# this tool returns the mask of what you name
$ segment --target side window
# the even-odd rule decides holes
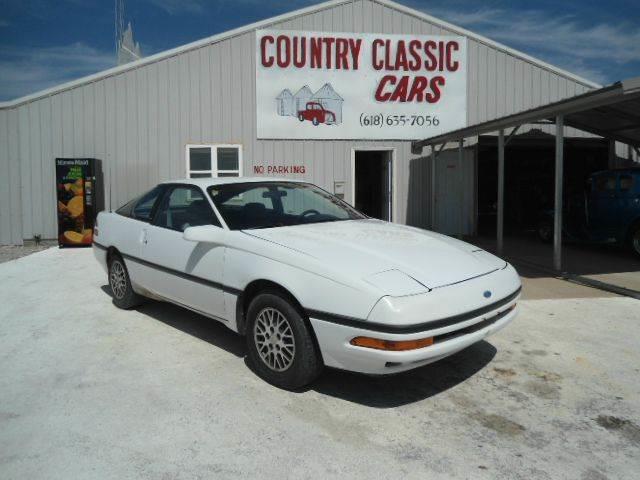
[[[172,189],[170,193],[164,198],[156,214],[154,224],[161,227],[183,232],[187,227],[206,225],[212,225],[221,226],[210,205],[201,190],[196,187],[188,186],[179,186]]]
[[[629,174],[623,174],[619,176],[620,180],[620,188],[621,192],[627,192],[631,190],[633,190],[633,176]]]
[[[149,221],[154,205],[164,190],[164,186],[158,186],[136,199],[129,202],[115,212],[124,216],[138,219],[144,221]]]
[[[268,188],[261,186],[242,191],[222,200],[217,199],[218,192],[214,186],[209,190],[220,213],[224,218],[228,226],[234,225],[238,228],[246,228],[251,225],[266,225],[275,212],[273,200]]]
[[[595,183],[595,191],[602,193],[608,193],[615,192],[616,186],[616,177],[611,175],[603,175],[596,178]]]

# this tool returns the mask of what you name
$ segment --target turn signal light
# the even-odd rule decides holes
[[[352,345],[369,348],[390,351],[403,351],[417,349],[432,345],[433,343],[433,337],[430,337],[421,339],[404,341],[397,341],[385,340],[368,337],[359,336],[354,338],[350,341]]]

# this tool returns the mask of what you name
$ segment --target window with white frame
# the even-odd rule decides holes
[[[242,176],[242,149],[241,145],[186,145],[186,170],[188,178],[232,177],[237,177]]]

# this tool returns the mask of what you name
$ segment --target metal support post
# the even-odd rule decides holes
[[[563,222],[562,218],[563,204],[563,163],[564,125],[564,117],[559,114],[556,118],[555,169],[555,189],[554,212],[554,234],[553,257],[553,265],[555,270],[560,271],[562,268],[562,228]]]

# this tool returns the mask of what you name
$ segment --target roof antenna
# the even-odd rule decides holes
[[[125,0],[115,0],[115,49],[117,65],[122,65],[139,59],[143,57],[139,43],[134,40],[131,23],[129,21],[125,30]]]
[[[114,20],[115,38],[115,49],[116,59],[117,61],[119,51],[119,47],[122,35],[124,28],[124,0],[114,0],[115,3],[114,8],[115,16]]]

